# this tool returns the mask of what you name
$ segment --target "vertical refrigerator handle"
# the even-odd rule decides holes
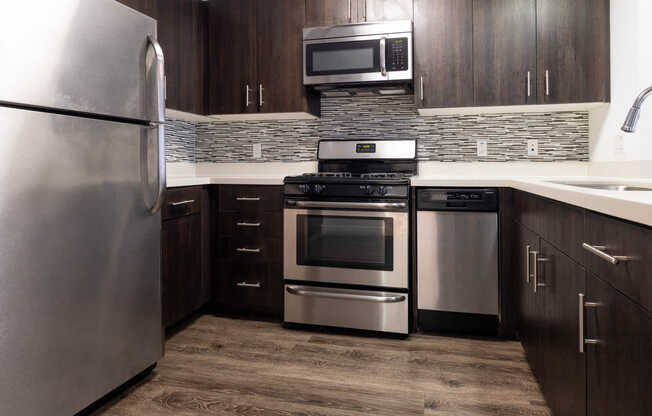
[[[157,195],[153,203],[146,208],[153,214],[159,212],[163,204],[166,186],[165,142],[165,100],[166,92],[164,64],[164,56],[163,51],[160,45],[152,36],[148,36],[148,46],[154,53],[154,61],[152,65],[154,77],[146,77],[149,86],[152,82],[151,78],[154,78],[155,85],[155,102],[150,111],[150,127],[157,129],[158,157],[158,186]],[[148,163],[147,161],[148,153],[147,149],[141,153],[141,166],[147,169]],[[144,175],[145,180],[150,176]],[[147,74],[151,73],[148,67]]]

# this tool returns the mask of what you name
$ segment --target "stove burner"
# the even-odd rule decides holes
[[[314,177],[324,177],[343,178],[351,178],[352,174],[349,172],[318,172],[316,173],[305,173],[301,176]]]

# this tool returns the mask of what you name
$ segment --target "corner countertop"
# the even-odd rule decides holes
[[[167,177],[167,188],[216,184],[256,185],[282,185],[285,175],[272,175],[268,176],[262,175],[243,175],[239,176],[199,176],[177,177]]]

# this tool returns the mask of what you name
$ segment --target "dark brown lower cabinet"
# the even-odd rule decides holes
[[[584,355],[580,352],[578,338],[580,323],[578,294],[585,292],[585,269],[544,240],[540,241],[540,252],[536,254],[534,267],[538,268],[536,277],[537,293],[543,300],[543,319],[540,326],[542,338],[543,365],[540,378],[545,395],[550,398],[549,404],[554,415],[576,416],[585,414],[586,390],[586,365]]]
[[[172,326],[202,306],[201,253],[201,217],[198,213],[164,221],[162,227],[162,288],[163,322],[164,327]]]
[[[554,415],[580,416],[647,415],[652,413],[652,314],[649,308],[649,277],[652,273],[649,252],[652,239],[652,228],[617,219],[515,190],[513,212],[515,227],[511,276],[516,279],[513,286],[518,287],[518,332],[526,352],[527,358],[540,383],[548,404]],[[609,255],[622,256],[611,262]],[[586,241],[594,247],[585,251]]]
[[[652,413],[652,314],[640,307],[601,279],[590,274],[587,278],[587,288],[585,301],[597,303],[596,307],[585,307],[586,332],[584,338],[597,340],[598,344],[589,344],[585,345],[587,369],[588,410],[586,415],[595,416],[619,416],[648,415]]]
[[[220,185],[218,191],[218,243],[215,251],[217,268],[214,284],[214,300],[219,312],[257,318],[257,317],[280,320],[283,313],[283,278],[282,274],[283,262],[283,190],[281,186]]]

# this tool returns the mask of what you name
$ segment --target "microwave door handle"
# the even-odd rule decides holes
[[[381,37],[380,40],[380,66],[381,74],[383,77],[387,77],[386,56],[386,37]]]

